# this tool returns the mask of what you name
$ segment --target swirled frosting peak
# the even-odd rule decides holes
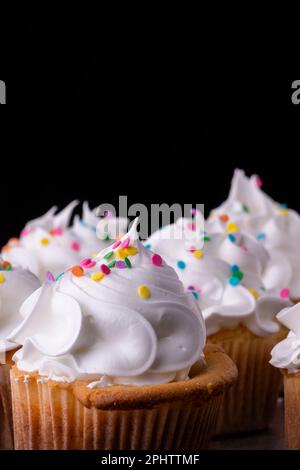
[[[21,310],[26,320],[10,336],[10,340],[21,343],[23,347],[15,356],[19,369],[26,371],[36,371],[55,380],[73,380],[81,376],[91,381],[92,386],[102,386],[106,384],[136,384],[163,383],[188,377],[190,367],[201,357],[205,341],[205,328],[201,312],[193,296],[185,291],[174,270],[165,263],[160,256],[144,248],[137,236],[137,220],[128,233],[93,259],[85,259],[77,265],[70,268],[58,281],[46,284],[24,303]]]

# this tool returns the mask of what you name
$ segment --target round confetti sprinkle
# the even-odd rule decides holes
[[[123,249],[128,247],[130,242],[129,238],[126,238],[126,239],[122,241],[120,246],[122,247],[120,248],[124,248]]]
[[[240,229],[239,228],[235,223],[231,222],[230,221],[227,225],[227,233],[231,234],[232,233],[236,232]]]
[[[199,300],[199,294],[195,291],[192,292],[192,293],[195,299],[198,300]]]
[[[138,295],[142,298],[146,299],[150,297],[151,295],[150,289],[145,285],[140,285],[138,288]]]
[[[230,285],[232,285],[234,287],[238,286],[240,282],[240,280],[236,277],[231,277],[229,280]]]
[[[290,290],[287,288],[285,288],[281,290],[280,293],[280,297],[283,298],[288,298],[290,295]]]
[[[61,236],[63,233],[63,229],[61,228],[57,228],[56,231],[56,235]]]
[[[112,251],[108,252],[104,257],[104,259],[110,259],[114,254],[114,252]]]
[[[7,261],[3,261],[2,264],[2,269],[7,271],[11,271],[12,269],[11,263]]]
[[[235,236],[233,234],[229,234],[228,237],[229,240],[234,243],[236,240]]]
[[[0,284],[3,284],[5,282],[6,278],[4,275],[5,274],[0,273]]]
[[[116,249],[117,248],[121,245],[121,241],[117,241],[113,244],[112,249]]]
[[[110,268],[111,269],[115,267],[116,265],[116,261],[114,260],[112,261],[108,264],[109,269]]]
[[[72,242],[71,245],[71,249],[76,252],[78,252],[80,250],[80,246],[78,242]]]
[[[129,259],[129,258],[126,257],[124,260],[126,265],[128,268],[132,268],[132,265]]]
[[[125,269],[126,267],[126,265],[124,261],[117,261],[115,265],[116,268],[119,269]]]
[[[177,262],[177,266],[178,268],[183,270],[184,268],[185,270],[186,264],[184,261],[180,260]]]
[[[151,244],[147,244],[146,246],[145,244],[145,249],[150,250],[151,248]]]
[[[56,229],[51,229],[49,232],[51,236],[55,236],[56,234]]]
[[[236,265],[232,265],[231,267],[231,271],[232,273],[239,272],[240,270],[239,266],[235,264]]]
[[[51,272],[47,272],[46,275],[46,277],[47,281],[51,282],[55,282],[55,278]]]
[[[203,251],[199,249],[198,249],[193,252],[195,253],[193,253],[195,258],[200,259],[203,257]]]
[[[229,218],[228,215],[224,214],[223,214],[219,216],[219,219],[220,221],[226,223],[224,222],[228,222]]]
[[[161,266],[162,262],[162,259],[160,255],[158,254],[153,254],[152,259],[151,257],[152,264],[155,266],[159,266],[157,267]]]
[[[253,296],[256,300],[259,299],[259,295],[258,291],[252,288],[249,288],[248,290]]]
[[[258,241],[261,241],[266,239],[266,234],[263,232],[261,232],[257,234],[256,237]]]
[[[91,275],[91,279],[96,282],[100,282],[105,276],[106,275],[102,272],[96,272]]]
[[[85,275],[84,270],[81,266],[77,265],[78,266],[74,266],[71,271],[73,275],[77,277],[81,277]]]
[[[49,239],[47,238],[42,238],[41,241],[40,240],[42,246],[47,246],[49,243]]]
[[[111,271],[110,272],[110,268],[107,265],[103,264],[100,267],[101,271],[106,275],[109,275]]]

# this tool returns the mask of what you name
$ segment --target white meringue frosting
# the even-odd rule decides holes
[[[296,373],[300,371],[300,304],[298,303],[291,307],[283,309],[277,316],[278,321],[290,330],[290,332],[286,338],[274,347],[271,353],[272,357],[270,363],[274,366],[282,369],[286,369],[290,373]]]
[[[30,272],[21,268],[17,268],[4,261],[0,258],[0,353],[16,348],[16,344],[6,341],[6,337],[23,321],[23,318],[19,312],[21,305],[35,290],[39,288],[40,283],[36,277]]]
[[[191,366],[202,357],[206,336],[204,323],[200,309],[192,295],[186,293],[174,270],[159,257],[143,247],[137,236],[137,220],[129,233],[99,254],[96,259],[87,259],[64,274],[57,282],[47,283],[26,300],[21,309],[25,321],[10,335],[9,340],[24,345],[14,357],[20,370],[29,372],[35,371],[52,379],[72,381],[78,378],[84,378],[91,381],[90,387],[118,384],[139,384],[163,383],[187,378]]]

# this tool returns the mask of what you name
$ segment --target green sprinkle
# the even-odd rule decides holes
[[[207,242],[205,241],[210,241],[211,239],[211,238],[207,236],[203,236],[205,237],[202,237],[202,241]]]
[[[249,209],[247,205],[246,204],[242,204],[242,208],[244,212],[249,213]]]
[[[104,257],[104,259],[109,259],[113,256],[114,252],[112,251],[108,252]]]
[[[240,280],[241,281],[243,279],[244,275],[242,272],[238,271],[239,272],[234,272],[233,271],[232,276]]]
[[[63,272],[56,277],[56,281],[57,281],[66,273]]]
[[[126,265],[128,268],[132,268],[132,265],[129,259],[126,257],[124,260]]]
[[[102,239],[104,241],[109,241],[110,240],[110,236],[107,232]]]
[[[116,263],[116,261],[114,260],[112,261],[108,264],[108,266],[110,269],[115,267]]]
[[[12,270],[12,266],[11,265],[7,265],[5,268],[5,271],[11,271]]]

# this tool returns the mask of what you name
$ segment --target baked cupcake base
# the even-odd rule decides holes
[[[6,364],[0,364],[0,450],[10,450],[14,448],[13,437],[12,410],[11,398],[10,375],[10,371],[13,363],[12,361],[12,357],[16,350],[6,353]]]
[[[285,338],[287,333],[283,327],[277,334],[262,337],[256,336],[243,325],[239,325],[233,330],[224,330],[209,337],[208,341],[221,346],[237,366],[239,375],[236,384],[229,390],[225,392],[216,427],[216,435],[222,435],[256,431],[267,428],[273,419],[279,394],[282,389],[282,376],[278,370],[270,365],[271,351],[278,342]]]
[[[15,367],[11,371],[15,443],[16,449],[74,449],[109,450],[184,450],[203,449],[207,448],[214,430],[224,391],[237,379],[237,369],[229,357],[219,348],[211,345],[206,348],[206,367],[195,366],[191,372],[191,380],[152,386],[115,386],[92,390],[88,389],[86,381],[79,381],[69,384],[42,380],[37,374],[24,374]]]
[[[300,450],[300,372],[296,374],[288,374],[287,371],[283,371],[284,377],[284,390],[285,412],[285,435],[286,447],[291,450]]]

